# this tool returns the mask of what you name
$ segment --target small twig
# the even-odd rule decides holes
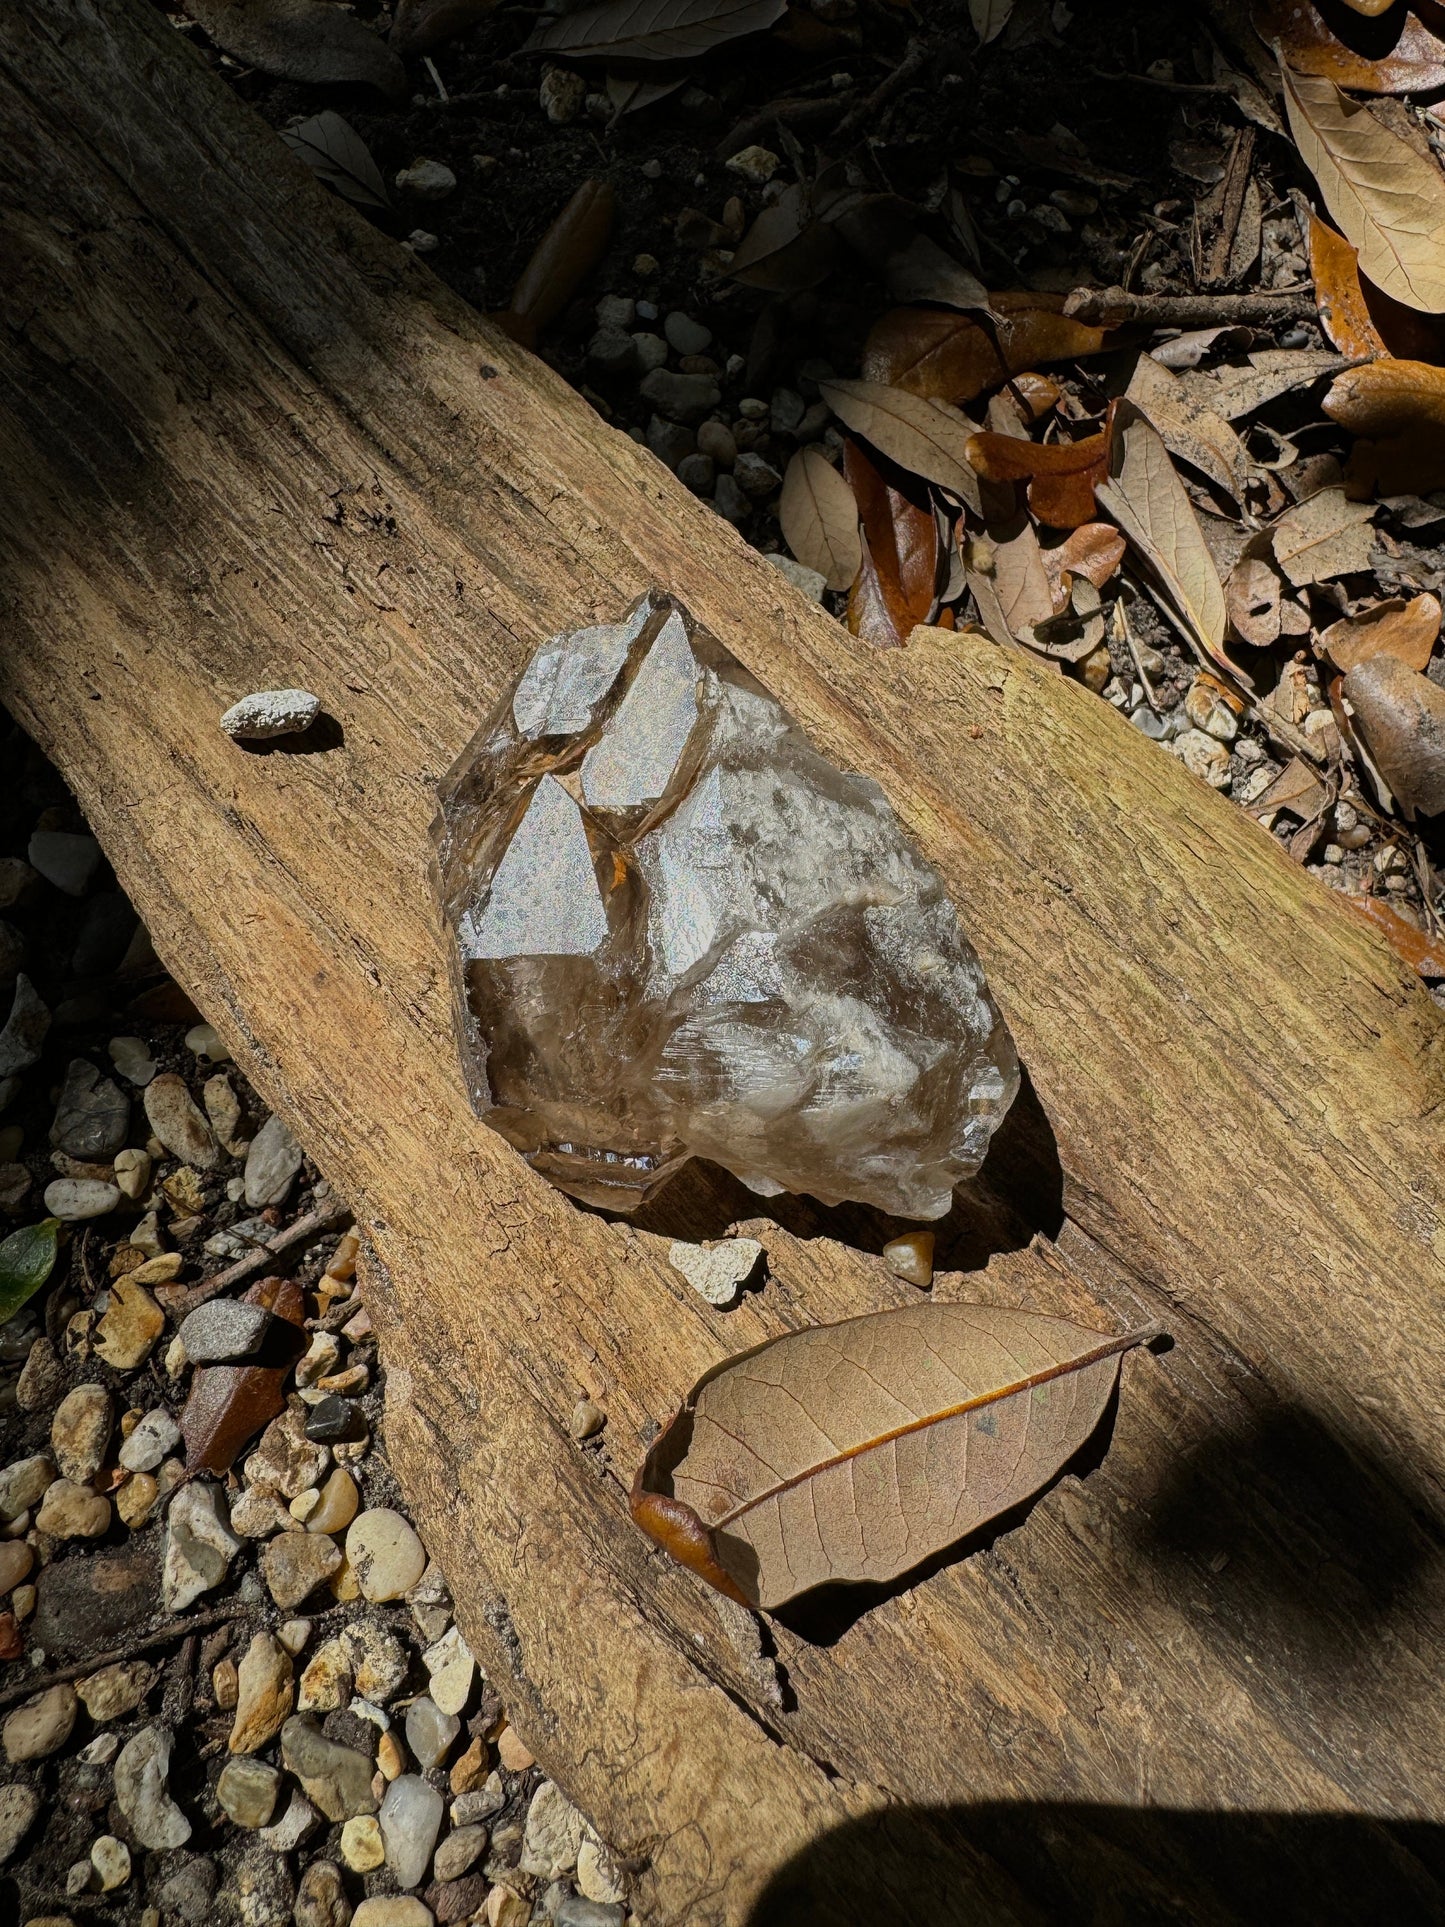
[[[122,1662],[177,1639],[186,1638],[221,1623],[244,1615],[251,1608],[238,1599],[229,1605],[192,1618],[176,1620],[121,1647],[93,1655],[82,1661],[0,1691],[0,1707],[31,1697],[53,1686],[87,1676],[107,1666]]]
[[[841,143],[869,121],[901,91],[908,85],[930,57],[930,50],[922,40],[916,38],[910,41],[899,63],[869,95],[855,104],[834,129],[832,138],[835,143]]]
[[[1135,323],[1186,328],[1198,328],[1242,323],[1268,325],[1295,318],[1314,318],[1316,312],[1313,288],[1303,285],[1285,290],[1198,295],[1138,294],[1116,287],[1100,290],[1077,288],[1065,299],[1064,315],[1095,325],[1114,326]]]
[[[427,70],[435,85],[440,101],[444,104],[448,103],[449,97],[445,86],[435,65],[429,56],[423,56],[422,64]]]
[[[1162,79],[1150,75],[1127,72],[1117,73],[1107,73],[1102,70],[1092,68],[1088,70],[1092,77],[1109,83],[1130,82],[1171,92],[1187,94],[1233,94],[1233,89],[1221,82],[1199,83],[1188,83]]]
[[[809,131],[826,128],[848,107],[850,96],[839,95],[829,98],[781,98],[734,125],[726,137],[714,148],[715,158],[724,161],[782,126]]]
[[[265,1269],[271,1261],[284,1257],[300,1246],[330,1231],[348,1228],[354,1222],[348,1206],[338,1203],[317,1208],[299,1218],[269,1241],[223,1270],[193,1285],[157,1285],[154,1294],[167,1312],[177,1321],[192,1309]]]

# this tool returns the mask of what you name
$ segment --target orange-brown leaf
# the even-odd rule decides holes
[[[1445,486],[1445,368],[1421,362],[1384,358],[1338,375],[1324,399],[1325,412],[1359,438],[1349,460],[1346,474],[1350,495],[1362,500],[1376,490],[1383,495],[1427,492]]]
[[[615,213],[615,195],[610,181],[592,178],[581,185],[541,239],[515,285],[510,309],[493,314],[492,319],[523,346],[533,347],[541,331],[558,316],[602,256],[610,239]]]
[[[824,1583],[888,1582],[1037,1494],[1092,1435],[1117,1384],[1122,1353],[1152,1336],[1148,1331],[1112,1338],[1063,1319],[1013,1307],[928,1303],[789,1333],[720,1364],[701,1378],[646,1455],[632,1487],[632,1516],[664,1549],[727,1595],[770,1611]]]
[[[1027,480],[1029,507],[1042,524],[1071,530],[1091,521],[1095,515],[1094,488],[1108,476],[1110,437],[1108,429],[1096,435],[1071,443],[1037,443],[984,431],[969,437],[966,457],[981,477],[998,482]]]
[[[1434,595],[1426,593],[1407,600],[1397,599],[1384,602],[1356,617],[1344,618],[1328,627],[1320,636],[1320,645],[1338,670],[1346,673],[1357,664],[1381,654],[1392,655],[1416,671],[1423,671],[1429,661],[1441,627],[1441,604]]]
[[[1311,212],[1309,228],[1310,265],[1321,325],[1327,338],[1342,353],[1354,357],[1373,358],[1387,354],[1387,349],[1369,313],[1359,275],[1357,249]]]
[[[1445,978],[1445,939],[1422,932],[1380,899],[1372,897],[1356,897],[1340,893],[1340,900],[1382,933],[1404,962],[1424,977],[1434,979]]]
[[[1256,0],[1254,19],[1262,39],[1277,45],[1294,71],[1329,79],[1352,91],[1376,94],[1424,92],[1445,86],[1445,45],[1413,12],[1400,6],[1393,16],[1372,24],[1362,19],[1348,23],[1349,45],[1334,32],[1310,0]],[[1375,11],[1386,12],[1391,0]]]
[[[849,598],[847,622],[851,633],[878,647],[903,646],[915,625],[927,621],[934,607],[939,559],[937,523],[922,490],[907,494],[887,478],[853,439],[845,442],[844,475],[857,503],[862,535],[861,566]]]
[[[1055,612],[1061,610],[1069,602],[1069,585],[1073,576],[1081,575],[1101,590],[1118,570],[1126,552],[1125,537],[1109,523],[1087,522],[1073,529],[1063,542],[1043,551],[1043,562],[1051,583]]]
[[[1014,375],[1022,374],[1044,363],[1076,359],[1098,353],[1107,345],[1107,331],[1063,316],[1062,299],[1030,292],[1001,292],[987,297],[997,318],[994,333],[972,317],[955,312],[903,307],[886,312],[872,328],[865,347],[862,372],[865,378],[894,385],[921,396],[961,404]]]

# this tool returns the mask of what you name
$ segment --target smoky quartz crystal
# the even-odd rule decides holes
[[[616,622],[581,628],[544,643],[441,784],[435,867],[458,1003],[463,1071],[476,1112],[561,1189],[593,1205],[632,1210],[693,1156],[714,1160],[758,1193],[804,1192],[830,1204],[855,1199],[916,1220],[943,1216],[955,1185],[975,1171],[1019,1084],[1014,1046],[939,877],[912,845],[876,783],[830,764],[768,692],[675,601],[652,591]]]

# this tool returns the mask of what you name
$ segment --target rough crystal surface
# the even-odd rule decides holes
[[[913,1219],[942,1216],[956,1184],[976,1170],[1019,1082],[1014,1047],[939,877],[913,847],[876,783],[832,766],[763,687],[674,601],[651,592],[618,622],[585,627],[544,643],[442,783],[435,866],[459,1004],[462,1066],[476,1111],[560,1188],[596,1206],[633,1209],[693,1155],[716,1161],[759,1193],[808,1192],[829,1204],[856,1199]]]

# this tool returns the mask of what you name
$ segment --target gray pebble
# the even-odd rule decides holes
[[[749,496],[760,499],[770,494],[781,485],[781,475],[758,454],[751,452],[739,453],[732,472],[740,488]]]
[[[48,881],[68,895],[79,897],[84,895],[101,867],[103,854],[97,841],[90,835],[38,829],[31,837],[27,853],[31,865]]]
[[[303,732],[316,720],[321,708],[320,699],[308,690],[291,688],[256,692],[244,697],[224,712],[220,719],[220,728],[236,741],[266,740]]]
[[[696,438],[690,430],[654,414],[650,421],[647,432],[647,446],[668,467],[675,470],[682,459],[693,452]]]
[[[645,375],[665,365],[668,354],[667,344],[660,335],[649,332],[638,332],[631,337],[640,371]]]
[[[220,1363],[246,1359],[258,1350],[272,1321],[272,1314],[260,1306],[222,1298],[216,1298],[195,1308],[182,1320],[178,1334],[188,1360],[194,1363]]]
[[[50,1027],[51,1015],[28,977],[22,972],[17,975],[10,1014],[0,1034],[0,1079],[5,1079],[39,1062],[42,1045]]]
[[[714,506],[723,517],[736,525],[742,522],[751,514],[752,505],[731,475],[726,473],[718,477],[713,499]]]
[[[618,375],[625,374],[637,365],[637,354],[634,338],[619,328],[603,326],[593,337],[588,348],[588,362],[603,374]]]
[[[642,380],[640,391],[643,397],[668,419],[683,423],[695,422],[717,406],[721,398],[720,389],[712,376],[674,372],[664,369],[655,369]]]
[[[699,451],[711,457],[720,468],[731,468],[737,457],[737,446],[733,433],[724,422],[714,420],[703,422],[697,432],[697,444]]]
[[[667,340],[680,355],[703,355],[711,345],[713,338],[711,330],[681,311],[673,311],[667,315],[664,325],[664,332]]]
[[[109,1159],[124,1145],[130,1114],[130,1099],[88,1061],[76,1058],[70,1061],[50,1133],[50,1144],[74,1157],[93,1160]]]
[[[636,319],[648,322],[653,322],[657,320],[659,313],[657,306],[652,302],[644,300],[639,300],[636,305]]]
[[[626,330],[630,329],[635,319],[636,303],[631,297],[613,294],[602,297],[596,305],[595,318],[599,329]]]
[[[802,396],[792,389],[780,388],[772,396],[770,410],[770,424],[774,433],[790,434],[800,425],[806,411],[806,405]]]
[[[711,457],[702,453],[694,453],[685,457],[678,463],[676,474],[686,487],[696,494],[706,496],[711,493],[715,478],[715,465]]]
[[[826,576],[788,556],[774,552],[765,556],[765,560],[813,602],[821,602],[826,585]]]

